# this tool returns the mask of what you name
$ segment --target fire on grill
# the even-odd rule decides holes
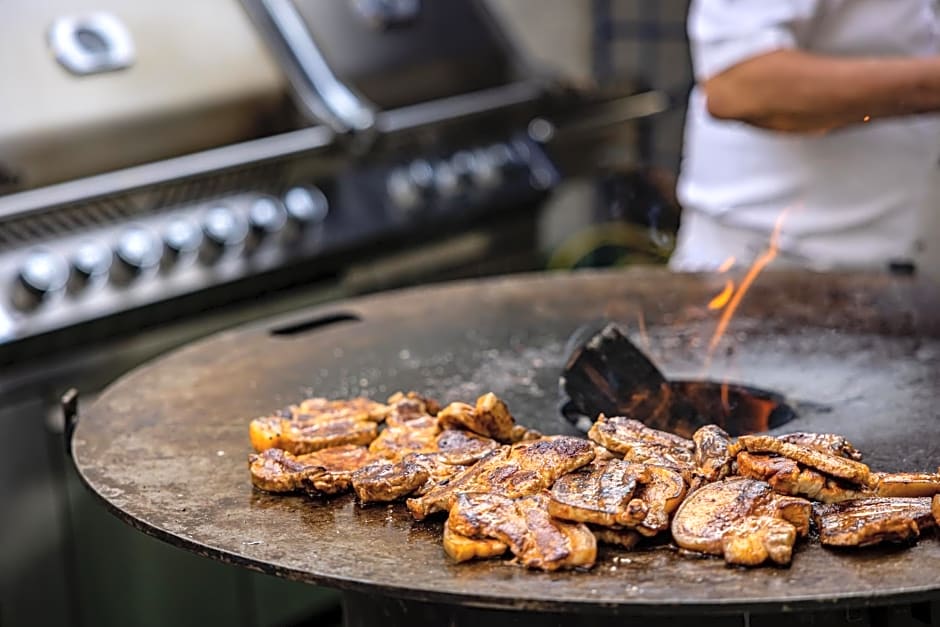
[[[596,560],[598,542],[628,548],[672,542],[682,550],[722,556],[732,565],[789,564],[798,542],[815,526],[821,544],[841,547],[913,540],[940,520],[940,473],[873,473],[852,444],[836,434],[744,435],[734,438],[716,424],[701,425],[688,438],[653,428],[631,417],[598,415],[586,438],[543,435],[517,424],[505,403],[491,393],[481,396],[475,404],[455,403],[445,406],[413,393],[393,395],[385,405],[359,398],[346,401],[307,400],[276,415],[252,420],[250,430],[256,453],[249,456],[253,485],[269,492],[304,491],[317,498],[353,490],[362,504],[402,500],[415,519],[444,515],[443,542],[446,553],[456,561],[499,557],[510,551],[517,563],[536,569],[590,568]]]

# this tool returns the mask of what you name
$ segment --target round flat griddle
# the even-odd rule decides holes
[[[358,506],[350,496],[318,502],[303,496],[272,496],[252,489],[247,468],[249,419],[311,395],[340,398],[362,394],[381,400],[394,391],[414,389],[446,401],[472,399],[491,390],[506,400],[518,421],[547,433],[574,433],[558,412],[557,384],[568,336],[579,326],[602,317],[619,322],[671,377],[701,377],[706,347],[718,315],[704,306],[721,289],[725,277],[675,276],[659,270],[514,277],[409,290],[342,302],[222,333],[168,355],[123,377],[82,413],[72,443],[75,463],[85,482],[124,520],[149,534],[210,557],[286,577],[357,592],[439,603],[544,611],[657,612],[737,612],[875,604],[940,597],[940,538],[929,532],[914,546],[833,552],[803,541],[790,568],[734,569],[718,559],[684,555],[669,546],[633,552],[602,548],[597,566],[589,572],[534,573],[498,560],[453,565],[441,549],[441,520],[413,523],[402,505]],[[746,297],[706,374],[782,392],[802,413],[786,430],[834,431],[849,436],[876,470],[934,470],[940,461],[940,297],[934,289],[909,279],[873,276],[764,273]]]

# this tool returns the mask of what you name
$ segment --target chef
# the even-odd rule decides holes
[[[688,23],[697,86],[690,96],[678,193],[683,206],[682,222],[671,266],[680,271],[712,271],[732,257],[745,264],[767,249],[776,225],[777,263],[824,270],[909,268],[937,262],[940,233],[929,234],[928,225],[940,223],[940,168],[940,20],[935,0],[692,0]]]

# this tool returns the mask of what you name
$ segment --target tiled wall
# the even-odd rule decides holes
[[[669,94],[674,99],[674,109],[660,116],[653,122],[651,159],[652,164],[674,172],[678,170],[686,102],[693,81],[685,24],[690,0],[593,0],[594,44],[593,58],[594,74],[602,83],[624,78],[638,80]]]

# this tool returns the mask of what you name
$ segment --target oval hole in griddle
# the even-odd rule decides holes
[[[355,314],[347,312],[337,312],[304,320],[273,328],[269,330],[270,335],[276,337],[291,337],[339,324],[353,322],[360,322],[361,318]]]

